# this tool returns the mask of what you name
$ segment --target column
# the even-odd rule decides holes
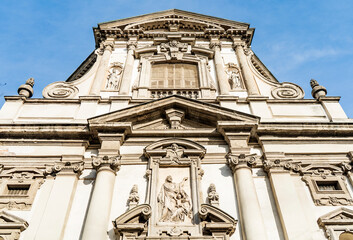
[[[92,166],[97,172],[94,186],[82,234],[82,239],[87,240],[103,240],[107,239],[107,230],[110,219],[110,214],[113,195],[116,173],[120,167],[120,155],[119,153],[120,145],[123,135],[119,134],[97,134],[101,142],[101,148],[99,151],[98,157],[93,157],[92,162]]]
[[[71,205],[75,194],[78,178],[84,168],[84,164],[82,160],[82,156],[76,158],[80,158],[82,161],[67,161],[67,158],[75,159],[70,156],[65,157],[63,156],[64,161],[58,162],[46,168],[46,174],[53,175],[55,175],[55,179],[41,220],[37,231],[35,235],[32,239],[39,240],[45,240],[50,239],[55,240],[59,240],[63,239],[65,228],[71,208]]]
[[[247,58],[244,52],[244,49],[242,45],[238,44],[235,45],[235,50],[237,55],[239,64],[243,75],[245,84],[249,95],[259,95],[259,93],[256,82],[253,75],[247,62]]]
[[[218,80],[220,95],[225,95],[229,94],[230,87],[228,81],[228,77],[226,74],[223,64],[223,60],[221,54],[221,43],[217,42],[211,42],[210,46],[214,51],[214,59],[216,71],[217,78]]]
[[[98,68],[91,87],[90,94],[91,95],[99,95],[104,81],[105,79],[105,75],[107,71],[110,58],[112,52],[114,48],[113,42],[109,41],[108,41],[101,43],[100,51],[98,51],[98,54],[102,54],[102,55]]]
[[[297,194],[293,179],[290,174],[290,171],[299,171],[299,165],[291,162],[291,160],[280,159],[279,157],[271,156],[269,160],[269,153],[266,153],[266,158],[264,161],[264,168],[268,175],[270,180],[272,191],[274,196],[282,227],[285,239],[288,240],[313,240],[312,232],[312,223],[308,222],[307,218],[306,218],[304,209],[299,199],[299,195]],[[274,157],[277,159],[271,159]]]
[[[266,240],[267,236],[259,202],[256,191],[255,185],[253,179],[251,167],[255,165],[256,159],[255,155],[251,155],[239,154],[241,155],[229,154],[228,157],[228,163],[233,173],[240,214],[243,238],[247,240]]]
[[[132,79],[133,68],[134,62],[134,52],[137,45],[137,42],[130,39],[128,43],[127,48],[128,50],[122,78],[119,94],[122,95],[128,95],[129,93],[131,83]]]

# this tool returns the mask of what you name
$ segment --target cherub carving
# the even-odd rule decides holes
[[[164,159],[169,159],[173,162],[177,163],[181,163],[178,161],[183,157],[184,153],[184,149],[180,147],[175,143],[174,143],[169,147],[167,148],[166,153],[166,157],[165,155]]]

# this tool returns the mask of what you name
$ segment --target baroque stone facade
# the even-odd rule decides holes
[[[315,80],[310,80],[313,98],[304,99],[303,89],[293,83],[279,82],[250,48],[254,31],[248,24],[174,9],[100,24],[94,28],[96,48],[66,81],[52,83],[43,89],[43,98],[37,99],[31,98],[35,89],[32,77],[19,87],[18,96],[8,96],[0,112],[0,239],[46,240],[51,239],[114,240],[142,239],[157,240],[177,239],[260,240],[353,240],[353,186],[353,121],[346,116],[339,103],[339,97],[326,96],[328,91]]]

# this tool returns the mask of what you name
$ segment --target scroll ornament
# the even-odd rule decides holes
[[[292,83],[282,83],[281,86],[273,88],[271,92],[272,96],[276,99],[300,99],[304,98],[304,91],[298,86]]]
[[[79,91],[77,87],[69,83],[65,82],[55,82],[55,83],[48,85],[43,91],[43,97],[46,98],[57,98],[61,99],[66,98],[74,98]]]

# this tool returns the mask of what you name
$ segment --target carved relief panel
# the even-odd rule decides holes
[[[199,192],[200,186],[200,161],[206,151],[203,147],[193,142],[186,140],[167,139],[153,144],[145,148],[145,154],[149,159],[149,185],[148,183],[149,193],[148,200],[151,208],[157,210],[152,213],[149,226],[149,233],[152,236],[196,236],[201,235],[201,229],[199,224],[199,217],[198,213],[200,204]]]

